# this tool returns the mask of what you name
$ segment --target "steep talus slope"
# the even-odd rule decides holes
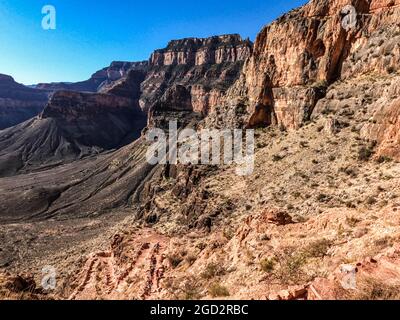
[[[149,181],[144,194],[145,209],[140,218],[171,238],[163,271],[162,289],[153,292],[153,297],[180,298],[210,298],[214,293],[238,298],[268,298],[270,294],[295,284],[302,293],[310,282],[315,290],[308,298],[363,297],[377,299],[398,297],[398,250],[389,264],[383,267],[372,259],[398,242],[400,234],[397,198],[399,194],[398,138],[399,132],[397,117],[399,86],[399,4],[395,1],[352,1],[358,13],[358,23],[355,29],[347,31],[342,28],[340,10],[349,3],[345,1],[312,1],[305,6],[288,14],[265,28],[257,38],[252,56],[246,63],[241,78],[228,90],[227,95],[208,115],[201,125],[221,128],[247,126],[268,126],[256,131],[257,144],[255,172],[247,177],[236,177],[233,165],[214,168],[203,166],[168,166],[158,181]],[[311,282],[317,278],[325,278],[343,264],[353,267],[367,257],[383,272],[388,272],[393,276],[385,278],[369,271],[362,275],[357,289],[328,295],[320,284]]]
[[[51,217],[69,218],[91,216],[95,216],[113,209],[127,205],[137,189],[142,185],[150,174],[153,167],[145,161],[146,146],[140,138],[131,145],[125,147],[115,152],[85,159],[44,171],[28,174],[22,174],[12,177],[0,179],[0,187],[3,192],[0,199],[1,213],[0,219],[5,222],[10,221],[27,220],[34,219],[39,220]]]
[[[47,96],[48,92],[29,88],[15,82],[13,78],[9,76],[0,74],[0,130],[13,126],[29,119],[39,114],[42,110],[47,102],[48,98]]]
[[[147,69],[148,61],[138,62],[126,62],[114,61],[110,66],[98,71],[89,79],[85,81],[74,83],[61,83],[39,84],[31,87],[27,87],[17,83],[9,76],[4,75],[0,75],[0,130],[14,126],[34,117],[40,113],[46,105],[52,93],[56,91],[61,91],[103,92],[107,93],[107,87],[112,86],[115,82],[119,82],[119,86],[125,86],[126,93],[119,92],[114,94],[130,97],[137,87],[124,85],[130,71],[135,71],[137,80],[141,82],[144,79],[138,79],[144,75]]]
[[[38,85],[39,88],[50,90],[65,88],[69,90],[98,91],[96,94],[56,91],[39,118],[33,119],[0,134],[2,150],[0,157],[1,166],[0,175],[5,176],[35,170],[41,167],[58,165],[71,160],[119,147],[138,138],[145,125],[145,114],[151,109],[151,119],[155,119],[159,102],[165,94],[169,103],[173,103],[168,96],[170,90],[179,86],[188,92],[188,105],[183,112],[176,112],[164,108],[161,118],[165,117],[167,111],[172,111],[170,118],[186,119],[185,124],[202,114],[206,113],[209,107],[218,103],[223,94],[238,77],[242,64],[251,51],[251,42],[242,40],[238,35],[214,37],[209,39],[189,39],[171,42],[166,49],[158,50],[153,54],[149,62],[127,63],[117,62],[93,75],[91,79],[83,83],[63,85]],[[176,57],[181,55],[191,57],[178,61]]]
[[[291,290],[279,295],[280,290],[295,286],[295,297],[308,298],[364,297],[370,299],[398,298],[399,287],[398,278],[399,255],[395,245],[400,240],[399,173],[396,148],[398,136],[397,112],[399,87],[398,23],[399,13],[398,1],[352,1],[358,12],[358,25],[348,32],[342,28],[340,11],[349,1],[314,1],[289,13],[263,29],[257,38],[254,49],[237,82],[219,83],[220,79],[234,79],[239,76],[224,78],[216,69],[232,65],[231,57],[238,57],[238,50],[226,45],[223,38],[207,40],[186,40],[172,42],[167,49],[156,52],[150,61],[150,67],[142,86],[141,107],[149,111],[149,126],[165,127],[166,121],[176,117],[182,126],[205,127],[257,127],[254,172],[244,177],[236,175],[235,165],[212,166],[150,165],[144,159],[147,146],[143,138],[113,153],[100,155],[95,161],[84,160],[43,172],[0,179],[0,209],[3,221],[26,219],[89,217],[121,209],[130,210],[137,221],[117,233],[109,249],[95,249],[82,265],[71,267],[65,291],[59,293],[62,298],[170,298],[186,299],[228,297],[245,299],[294,298]],[[350,268],[361,267],[357,288],[332,295],[325,293],[324,280],[339,285],[332,277],[341,265]],[[193,89],[197,83],[204,87],[207,97],[216,86],[222,95],[209,107],[202,102],[196,106]],[[214,65],[215,47],[224,49],[217,55],[227,57],[227,62]],[[211,81],[212,87],[208,88],[203,79]],[[205,45],[199,49],[199,41]]]
[[[138,98],[134,99],[108,94],[99,94],[59,91],[54,93],[48,104],[39,116],[16,126],[0,132],[0,175],[8,176],[23,172],[27,172],[41,168],[60,164],[107,150],[114,149],[131,142],[139,137],[143,128],[146,124],[146,116],[138,106]]]

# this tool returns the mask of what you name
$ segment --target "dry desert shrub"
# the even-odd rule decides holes
[[[178,300],[196,300],[202,298],[202,285],[198,278],[193,276],[186,276],[188,277],[172,278],[168,278],[163,281],[163,287],[170,292],[173,297]]]
[[[323,238],[311,242],[307,245],[301,248],[297,248],[289,247],[285,248],[280,252],[276,254],[274,258],[266,258],[260,261],[260,266],[263,271],[270,274],[270,276],[278,281],[282,284],[288,285],[305,283],[313,279],[314,275],[310,273],[310,271],[305,268],[311,259],[321,259],[328,255],[329,248],[333,245],[333,241]]]
[[[400,300],[400,286],[396,285],[392,285],[388,284],[376,279],[371,278],[367,278],[358,282],[356,290],[348,291],[342,291],[343,296],[342,294],[341,298],[348,300]]]
[[[212,263],[208,263],[205,268],[201,274],[201,277],[204,279],[211,279],[217,276],[220,276],[225,274],[225,268],[221,265],[223,264],[218,263],[210,262]]]
[[[215,283],[211,284],[208,291],[211,296],[214,297],[226,297],[230,295],[230,294],[227,288],[218,283]]]

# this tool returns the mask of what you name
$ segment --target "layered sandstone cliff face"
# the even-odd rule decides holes
[[[384,1],[365,0],[355,1],[324,1],[311,1],[306,5],[283,16],[263,29],[257,37],[254,47],[254,53],[244,67],[241,87],[245,92],[247,108],[250,115],[248,122],[249,126],[268,125],[274,121],[286,128],[297,128],[308,120],[318,100],[324,96],[327,86],[337,80],[353,77],[369,72],[388,74],[399,68],[398,42],[399,30],[398,19],[399,1],[390,0]],[[352,4],[356,9],[358,22],[354,28],[346,30],[341,26],[345,15],[341,11],[347,4]]]
[[[251,50],[251,42],[248,40],[243,41],[239,35],[225,35],[221,36],[216,36],[202,39],[196,38],[190,38],[179,40],[172,40],[165,49],[156,50],[152,55],[150,59],[150,65],[155,66],[184,65],[197,66],[207,64],[217,64],[231,62],[242,61],[249,57]]]
[[[142,113],[138,105],[138,96],[127,97],[110,94],[98,94],[82,93],[66,91],[60,91],[55,93],[49,103],[44,110],[38,117],[38,121],[49,119],[56,122],[58,128],[63,134],[66,140],[84,149],[88,149],[107,150],[117,148],[138,138],[146,122],[146,115]],[[137,87],[141,83],[136,83]],[[82,152],[78,155],[82,156]]]
[[[227,35],[201,39],[193,38],[171,41],[165,49],[158,50],[153,53],[149,62],[149,69],[145,80],[142,85],[141,108],[146,111],[150,110],[153,104],[164,95],[167,89],[177,85],[183,86],[190,92],[193,111],[205,115],[215,106],[222,103],[223,97],[227,89],[237,80],[244,62],[251,55],[252,43],[247,40],[242,40],[239,35]]]
[[[37,115],[44,107],[47,101],[47,92],[41,91],[26,87],[20,84],[16,83],[12,77],[0,74],[0,130],[10,127]]]
[[[110,68],[105,69],[89,80],[93,84],[97,82],[92,79],[103,79],[100,86],[95,89],[101,92],[96,93],[56,90],[43,110],[38,116],[0,133],[0,176],[8,176],[23,172],[27,172],[50,166],[59,165],[80,158],[93,155],[128,144],[140,137],[142,129],[146,126],[147,115],[139,108],[139,100],[141,93],[140,86],[146,75],[146,63],[112,63]],[[42,94],[41,90],[36,90]],[[105,81],[104,76],[108,77]]]

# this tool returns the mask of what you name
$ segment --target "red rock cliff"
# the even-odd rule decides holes
[[[399,67],[399,55],[377,54],[375,58],[368,56],[357,63],[350,61],[355,57],[360,56],[373,37],[384,30],[388,34],[392,34],[385,29],[393,30],[393,36],[399,28],[398,20],[400,0],[334,0],[319,0],[310,2],[306,5],[285,15],[263,29],[257,37],[254,47],[254,53],[245,65],[243,78],[249,101],[248,110],[251,115],[248,121],[250,126],[267,125],[276,120],[278,124],[288,128],[296,128],[309,118],[316,103],[321,96],[326,85],[342,77],[353,77],[372,70],[383,72]],[[341,12],[344,7],[349,4],[355,7],[357,14],[357,24],[352,28],[346,31],[342,26],[342,22],[346,15]],[[389,52],[399,49],[394,40],[383,49]]]

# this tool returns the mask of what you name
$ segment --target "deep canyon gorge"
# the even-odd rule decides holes
[[[0,74],[0,295],[5,298],[28,299],[257,299],[263,300],[399,299],[400,273],[400,0],[314,0],[285,14],[262,29],[253,43],[237,34],[173,40],[164,48],[155,50],[147,61],[131,62],[115,61],[85,81],[76,83],[44,83],[29,87],[16,83],[11,76]],[[154,128],[167,129],[170,120],[177,121],[179,129],[252,129],[256,139],[254,172],[246,176],[236,175],[234,164],[212,165],[149,164],[145,156],[150,143],[145,138],[146,132]],[[56,290],[41,289],[42,269],[52,265],[58,273]],[[354,28],[344,29],[342,8],[351,4],[358,14]],[[342,270],[356,270],[357,287],[349,289],[342,284],[346,275]]]

